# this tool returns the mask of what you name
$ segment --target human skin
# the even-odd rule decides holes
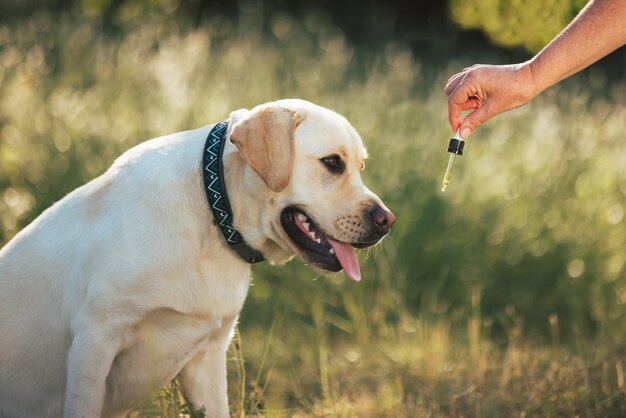
[[[448,97],[448,108],[449,122],[453,131],[460,130],[463,139],[467,139],[476,128],[494,116],[511,109],[525,105],[547,88],[585,68],[613,51],[626,44],[626,0],[591,0],[570,24],[534,57],[528,61],[522,63],[506,65],[488,65],[478,64],[464,69],[450,78],[443,90]],[[465,118],[461,118],[462,111],[473,110]]]

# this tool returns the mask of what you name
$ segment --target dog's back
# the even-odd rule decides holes
[[[67,358],[71,343],[71,322],[83,305],[92,283],[109,280],[107,276],[130,275],[148,266],[162,265],[165,261],[149,259],[155,252],[145,250],[147,246],[157,245],[154,224],[166,222],[173,224],[181,220],[168,218],[171,204],[177,199],[162,198],[164,207],[160,207],[158,193],[177,194],[188,188],[176,183],[187,179],[177,177],[173,168],[165,170],[162,164],[188,166],[185,170],[194,170],[193,164],[176,161],[185,160],[184,154],[169,160],[161,155],[178,142],[162,138],[145,143],[126,153],[105,174],[74,191],[48,209],[0,250],[0,417],[57,417],[62,415],[67,373]]]
[[[66,356],[70,345],[69,319],[64,314],[71,299],[63,293],[63,289],[72,289],[73,294],[79,293],[80,289],[68,285],[67,281],[72,280],[71,270],[84,268],[76,263],[79,259],[77,254],[88,250],[90,240],[84,234],[91,236],[92,231],[80,231],[84,215],[85,196],[90,186],[84,186],[50,208],[20,233],[0,251],[0,345],[0,416],[36,416],[44,406],[49,416],[61,416],[64,390]],[[7,409],[12,405],[30,405],[32,409],[17,410]],[[85,284],[76,283],[79,287]]]

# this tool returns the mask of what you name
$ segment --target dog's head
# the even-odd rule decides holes
[[[352,280],[359,281],[361,274],[354,248],[365,248],[380,242],[393,225],[395,218],[378,197],[365,186],[361,178],[367,153],[358,133],[345,118],[329,110],[301,100],[284,100],[259,106],[234,118],[230,139],[236,145],[243,160],[263,181],[263,203],[259,208],[257,237],[252,237],[257,244],[266,239],[264,253],[272,252],[271,246],[277,247],[279,255],[291,257],[295,254],[315,267],[327,271],[344,271]]]

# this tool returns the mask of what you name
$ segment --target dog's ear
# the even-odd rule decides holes
[[[246,117],[235,123],[230,134],[230,139],[238,148],[243,158],[274,192],[283,191],[289,183],[293,168],[295,152],[295,130],[299,123],[303,120],[303,116],[293,111],[280,107],[275,106],[260,109],[251,113]]]

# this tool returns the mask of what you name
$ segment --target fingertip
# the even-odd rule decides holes
[[[470,136],[472,132],[471,128],[467,127],[463,127],[465,128],[462,128],[460,134],[462,139],[465,140]]]
[[[454,133],[458,130],[461,124],[461,122],[460,118],[456,117],[449,117],[449,123],[451,128]]]
[[[459,126],[461,122],[460,115],[461,117],[461,111],[455,106],[451,104],[450,104],[448,108],[448,119],[450,124],[453,128]]]

